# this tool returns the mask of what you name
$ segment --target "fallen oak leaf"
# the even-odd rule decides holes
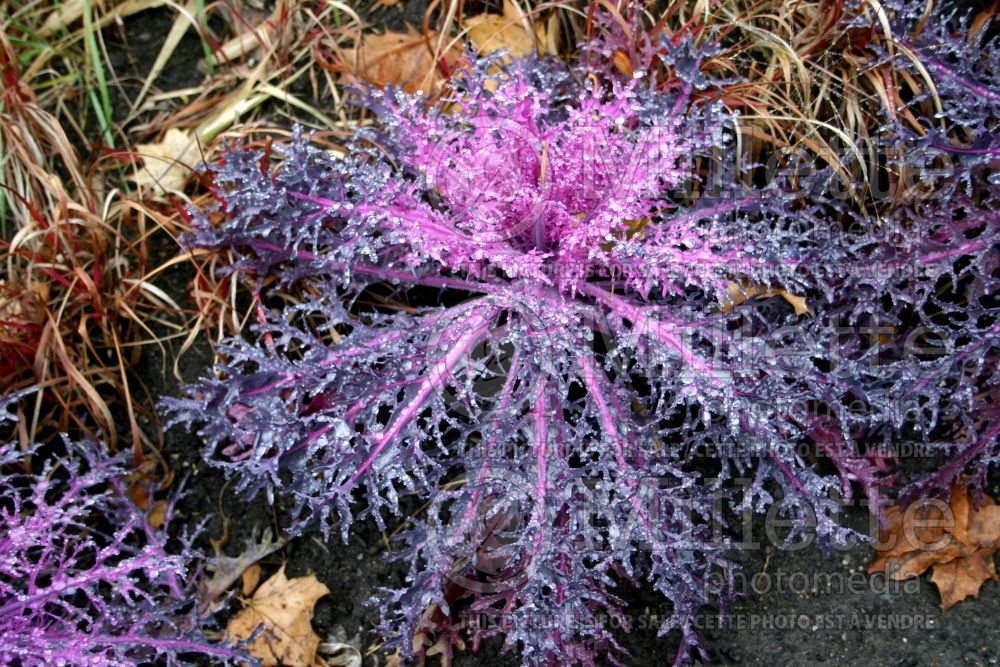
[[[311,621],[316,602],[329,593],[329,589],[313,575],[288,579],[285,575],[285,565],[259,587],[251,600],[227,625],[227,633],[233,642],[255,637],[245,648],[252,656],[261,660],[264,667],[313,667],[317,662],[317,651],[321,641],[312,628]]]
[[[437,656],[441,667],[449,667],[453,664],[455,651],[465,651],[465,643],[461,636],[461,624],[456,626],[452,624],[451,618],[436,604],[431,604],[424,611],[418,620],[412,641],[412,650],[418,667],[423,667],[426,663],[428,658]]]
[[[392,654],[386,656],[385,661],[386,667],[401,667],[405,664],[401,649],[397,648]]]

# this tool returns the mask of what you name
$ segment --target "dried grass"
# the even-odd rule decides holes
[[[727,2],[671,2],[655,13],[640,1],[627,2],[622,9],[602,0],[592,6],[605,10],[615,28],[628,35],[631,51],[615,59],[622,69],[647,68],[658,72],[664,85],[670,86],[673,74],[655,62],[638,62],[644,39],[656,45],[661,37],[674,40],[716,41],[724,47],[722,53],[702,65],[703,72],[720,80],[737,78],[741,81],[724,85],[721,92],[710,93],[741,113],[744,149],[748,160],[764,163],[799,153],[832,165],[847,188],[854,179],[867,182],[876,177],[868,171],[878,165],[876,132],[879,124],[894,116],[918,134],[926,131],[902,101],[930,92],[925,105],[939,105],[930,75],[918,79],[888,64],[878,64],[872,47],[912,57],[901,43],[909,36],[892,34],[887,10],[876,0],[868,0],[854,12],[868,28],[845,29],[844,19],[851,10],[842,0],[816,0],[790,3],[779,0],[731,0]],[[871,192],[851,190],[861,211],[876,205]],[[920,109],[931,118],[934,108]],[[889,180],[899,175],[887,173]]]
[[[136,401],[127,370],[139,361],[138,341],[155,339],[149,326],[164,319],[165,302],[159,290],[145,279],[149,266],[148,240],[153,228],[147,216],[134,212],[117,189],[99,198],[60,122],[40,106],[29,82],[19,75],[15,51],[4,33],[0,38],[0,57],[7,76],[0,90],[3,102],[0,112],[5,238],[0,244],[0,264],[3,268],[0,296],[0,393],[38,385],[33,411],[27,417],[23,435],[29,441],[45,440],[60,431],[104,438],[114,448],[127,431],[137,463],[152,444],[139,426],[144,401]]]

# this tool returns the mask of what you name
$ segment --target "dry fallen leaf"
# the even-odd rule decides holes
[[[387,31],[383,34],[369,34],[364,36],[355,54],[353,72],[358,78],[380,86],[391,85],[412,93],[419,91],[430,92],[438,87],[445,77],[441,67],[434,57],[433,49],[438,42],[438,35],[432,32],[425,36],[409,25],[405,33]],[[440,58],[447,72],[459,57],[460,53],[454,49]]]
[[[136,151],[145,164],[133,177],[139,188],[148,189],[152,198],[161,199],[168,192],[181,191],[194,166],[201,162],[201,151],[198,142],[186,131],[176,128],[169,128],[161,142],[136,145]]]
[[[763,286],[745,281],[738,282],[732,281],[727,286],[727,290],[729,301],[721,305],[720,310],[725,313],[730,311],[751,298],[767,298],[779,296],[793,306],[796,316],[810,313],[805,297],[793,294],[780,287],[776,288],[764,289]]]
[[[984,547],[988,546],[995,550],[1000,549],[1000,506],[996,505],[993,500],[984,494],[984,501],[978,511],[969,513],[968,528],[968,541]]]
[[[260,586],[245,608],[228,623],[227,630],[232,640],[245,640],[252,636],[258,626],[263,626],[262,630],[246,648],[251,655],[261,660],[264,667],[313,667],[317,661],[317,651],[320,640],[313,630],[311,624],[315,603],[329,593],[329,589],[312,575],[290,579],[286,579],[283,566],[278,572]]]
[[[486,55],[498,50],[505,50],[516,59],[530,55],[536,44],[540,53],[544,54],[548,43],[545,25],[539,24],[535,29],[535,35],[531,34],[526,20],[519,10],[509,0],[505,0],[502,15],[484,13],[467,19],[462,23],[467,30],[466,35],[480,55]]]
[[[920,575],[930,567],[934,568],[931,579],[937,586],[941,595],[942,611],[946,611],[957,602],[970,596],[976,597],[982,584],[991,579],[998,579],[992,556],[1000,546],[1000,508],[990,497],[983,494],[980,507],[976,509],[965,485],[959,484],[953,487],[949,503],[914,503],[904,511],[898,507],[889,508],[886,513],[888,528],[882,532],[880,543],[891,545],[888,549],[878,551],[868,567],[869,573],[881,572],[891,579],[902,580]]]
[[[970,596],[976,597],[982,584],[991,579],[997,580],[993,557],[993,550],[980,548],[968,556],[953,559],[945,563],[936,564],[931,578],[939,590],[942,602],[942,611],[946,611],[957,602]]]
[[[520,23],[512,21],[499,15],[484,14],[472,17],[465,22],[468,28],[467,36],[479,54],[486,55],[498,50],[505,50],[516,58],[524,57],[530,54],[533,48],[532,38]]]

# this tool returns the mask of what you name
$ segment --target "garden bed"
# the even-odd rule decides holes
[[[135,424],[149,435],[147,458],[164,463],[160,471],[170,471],[173,486],[155,497],[163,500],[176,490],[181,490],[169,528],[174,533],[200,526],[204,527],[194,545],[211,560],[213,556],[237,557],[265,531],[290,538],[285,545],[259,560],[264,580],[284,565],[290,579],[313,574],[330,592],[316,603],[311,626],[324,644],[350,645],[359,650],[365,666],[394,664],[396,659],[380,647],[387,638],[376,630],[384,612],[377,603],[382,587],[405,589],[410,585],[405,562],[387,562],[386,553],[400,549],[396,534],[408,525],[403,517],[421,517],[427,498],[416,492],[401,493],[400,516],[387,516],[385,530],[380,530],[372,519],[352,523],[346,544],[339,539],[339,526],[326,535],[314,522],[299,522],[301,513],[284,494],[269,503],[262,494],[250,500],[232,488],[244,471],[228,478],[218,464],[219,453],[213,448],[206,457],[205,441],[200,434],[177,427],[164,430],[162,397],[192,396],[196,402],[204,397],[189,387],[204,380],[217,360],[210,338],[219,339],[221,330],[233,335],[240,326],[251,346],[257,343],[259,332],[250,333],[249,322],[267,323],[264,311],[277,312],[286,295],[276,297],[260,287],[274,284],[250,271],[231,284],[224,273],[211,273],[222,264],[212,264],[189,234],[192,223],[184,209],[191,211],[190,202],[206,208],[224,189],[204,175],[189,179],[186,171],[180,192],[146,201],[151,219],[162,226],[149,234],[143,247],[149,267],[164,266],[152,279],[160,304],[173,302],[182,308],[160,320],[146,320],[150,334],[163,337],[162,344],[143,344],[140,356],[121,362],[136,406],[112,401],[111,413],[119,426],[122,450],[127,449],[133,432],[129,427],[130,415],[138,414]],[[729,519],[736,518],[724,534],[730,539],[754,544],[719,549],[718,555],[738,565],[734,581],[724,584],[720,574],[717,585],[733,594],[728,607],[705,606],[682,627],[697,629],[705,654],[720,664],[878,664],[906,666],[929,665],[996,665],[1000,659],[993,630],[1000,615],[1000,592],[995,581],[986,582],[977,599],[967,599],[942,614],[941,597],[928,575],[896,582],[868,569],[877,554],[870,543],[858,543],[848,548],[831,548],[808,532],[808,545],[801,549],[790,548],[773,534],[776,516],[760,513],[737,516],[727,507]],[[161,140],[172,122],[179,122],[194,136],[207,126],[190,120],[210,118],[209,109],[227,102],[227,96],[257,63],[261,53],[226,64],[218,60],[210,77],[205,72],[205,41],[189,30],[154,81],[158,103],[131,115],[129,101],[140,91],[177,17],[172,8],[158,7],[127,16],[102,31],[107,64],[117,79],[108,97],[112,123],[132,149],[141,141]],[[283,90],[294,96],[294,102],[278,101],[274,94],[255,107],[246,109],[236,125],[229,129],[228,139],[246,136],[270,152],[270,144],[259,140],[266,134],[282,144],[295,122],[302,121],[320,128],[314,136],[317,146],[343,146],[352,129],[364,124],[343,107],[335,108],[325,81],[335,80],[344,88],[334,91],[339,102],[348,89],[363,86],[363,76],[350,70],[348,50],[334,53],[320,44],[311,53],[308,67],[300,65],[307,50],[282,46],[280,66],[296,72],[300,66],[306,74]],[[596,614],[626,651],[618,659],[628,665],[662,665],[674,660],[683,634],[676,629],[661,637],[656,630],[676,613],[670,600],[656,592],[639,575],[635,586],[620,577],[617,592],[623,599],[622,614],[632,627],[631,633],[621,629],[622,618],[600,612]],[[107,150],[99,109],[82,94],[61,103],[60,110],[77,115],[82,136],[74,136],[74,148],[91,167],[90,175],[100,172],[101,183],[111,183],[131,168],[129,159],[122,159],[113,169],[93,167],[115,158],[115,151]],[[880,486],[864,476],[874,469],[862,466],[848,469],[851,475],[833,465],[843,462],[836,455],[824,458],[821,440],[813,436],[806,471],[819,470],[855,483],[856,503],[844,513],[842,525],[862,535],[878,538],[877,522],[859,500],[869,488]],[[400,3],[374,2],[355,8],[346,5],[335,14],[336,25],[327,24],[333,36],[350,26],[350,10],[356,9],[367,22],[366,31],[406,31],[410,25],[423,30],[427,3],[405,0]],[[423,306],[435,308],[451,299],[461,302],[468,294],[460,289],[444,298],[418,281],[418,287],[397,302],[394,291],[368,285],[349,293],[352,300],[376,303],[370,311],[349,311],[359,322],[375,313],[410,313]],[[823,298],[818,293],[803,297],[777,283],[768,287],[763,284],[744,286],[730,309],[742,306],[748,310],[767,300],[769,311],[759,316],[762,323],[769,317],[792,323],[801,315],[800,307],[813,316],[807,304]],[[503,652],[502,637],[491,637],[473,650],[473,634],[466,629],[455,636],[464,640],[446,645],[454,651],[454,665],[522,665],[522,654],[517,650]],[[985,275],[980,284],[964,286],[972,292],[964,296],[946,296],[939,302],[958,310],[961,298],[969,299],[969,311],[982,318],[972,332],[988,329],[996,319],[995,297],[975,292],[984,285],[996,284],[997,276]],[[919,480],[922,473],[936,480],[934,472],[945,468],[958,449],[936,450],[926,455],[900,456],[899,467],[904,481]],[[632,63],[624,63],[612,48],[603,67],[610,77],[627,74],[626,79],[640,80]],[[1000,499],[1000,472],[994,467],[980,474],[982,492]],[[275,7],[246,7],[246,18],[262,26],[277,15]],[[500,7],[477,3],[457,4],[467,16],[492,14],[499,18]],[[718,472],[715,461],[696,461],[684,473],[706,477]],[[222,627],[240,610],[242,603],[232,599],[215,620],[215,629]],[[999,231],[991,218],[983,223],[986,231],[972,229],[967,237],[973,245],[978,238],[990,239]],[[995,44],[996,17],[985,10],[979,15],[986,24],[984,43]],[[737,108],[743,108],[742,89],[735,84],[718,98]],[[233,27],[215,15],[207,24],[213,34],[226,34]],[[614,242],[625,242],[642,232],[643,225],[630,220],[626,230]],[[994,414],[995,388],[984,382],[982,401]],[[985,161],[980,177],[995,186],[996,164]],[[996,136],[989,136],[973,144],[974,150],[995,151]],[[250,257],[236,244],[217,254],[219,258]],[[915,327],[933,320],[933,316],[909,313],[902,317]],[[216,165],[220,164],[218,133],[212,135],[208,154]],[[610,664],[607,641],[600,639],[596,664]],[[433,631],[444,632],[456,626],[454,617],[448,622],[434,616]],[[565,43],[555,55],[574,60],[580,53]],[[566,23],[582,30],[588,13],[581,11]],[[460,265],[446,265],[448,270],[441,272],[450,280],[462,274]],[[789,489],[771,481],[765,488],[779,497]],[[937,63],[929,67],[943,79],[950,77],[939,70],[954,63]],[[657,390],[647,389],[636,393],[636,406]],[[471,614],[462,620],[479,619],[488,625],[496,621],[481,614]],[[983,346],[983,355],[996,355],[996,340]],[[216,82],[218,99],[206,94],[208,80]],[[986,88],[984,100],[1000,99],[1000,91]],[[212,657],[191,657],[195,664],[215,664]],[[201,312],[207,319],[195,321],[194,314],[207,307],[217,308],[216,312]],[[173,410],[185,422],[195,409]],[[443,52],[437,62],[447,70],[450,52]],[[187,337],[184,327],[201,327],[201,334]],[[877,12],[872,19],[872,30],[883,27]],[[991,416],[978,422],[983,431],[989,431]],[[326,202],[319,195],[308,194],[300,199]],[[782,126],[776,133],[800,131],[799,127]],[[354,500],[363,508],[365,497],[355,490]],[[652,113],[653,105],[639,107],[638,115]],[[467,603],[459,596],[455,609],[462,612]],[[994,135],[997,116],[986,116]],[[956,432],[937,424],[937,435]],[[972,410],[964,416],[966,425],[979,413]],[[850,352],[864,357],[866,343]],[[845,28],[849,39],[867,40]],[[377,239],[390,235],[385,227],[372,238]],[[184,251],[192,252],[185,261],[175,259]],[[545,248],[536,232],[536,250]],[[701,655],[692,649],[691,658],[698,663]],[[552,661],[554,652],[535,659]],[[432,650],[426,662],[439,661]],[[681,71],[680,57],[670,65]],[[182,91],[182,97],[170,97],[170,91]],[[50,97],[40,96],[56,112]],[[209,638],[217,642],[219,635],[209,630]],[[492,71],[508,65],[498,60]],[[956,472],[976,472],[960,465]],[[65,64],[56,64],[55,69],[65,73]],[[613,242],[600,246],[607,254]],[[197,300],[191,298],[196,286],[200,292]],[[322,119],[331,120],[333,127],[323,126]],[[559,23],[543,23],[550,31]],[[338,335],[347,335],[349,327],[342,327]],[[134,193],[134,201],[143,202],[139,192]],[[133,229],[125,238],[139,238]],[[937,487],[932,495],[947,496]],[[588,385],[585,395],[594,392],[594,385]],[[438,259],[441,253],[435,250],[428,253]],[[562,409],[569,412],[572,404],[567,402]],[[898,433],[915,434],[904,427]],[[365,69],[358,60],[354,70]],[[732,60],[747,68],[747,61]],[[277,33],[289,28],[281,23]],[[225,225],[215,216],[213,224]],[[335,20],[333,14],[326,14],[326,20]],[[858,465],[852,457],[846,465]],[[439,14],[432,14],[436,21],[443,20]],[[202,101],[187,107],[190,100]],[[917,86],[909,78],[906,85]],[[600,305],[600,295],[592,302]],[[94,422],[81,421],[92,428]],[[291,474],[286,469],[275,474]],[[559,159],[553,148],[553,161]],[[383,427],[389,418],[382,416]],[[984,454],[982,461],[992,460]]]

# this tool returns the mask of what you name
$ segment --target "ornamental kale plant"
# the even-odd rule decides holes
[[[5,473],[0,486],[0,663],[24,666],[112,666],[149,664],[184,665],[197,663],[192,656],[210,656],[215,664],[235,664],[247,660],[244,652],[209,642],[201,633],[201,623],[193,611],[198,603],[187,584],[196,555],[186,540],[176,550],[167,548],[166,535],[149,525],[146,514],[129,500],[124,480],[127,473],[122,456],[110,458],[101,446],[84,441],[65,444],[71,454],[48,464],[37,474],[17,472],[41,455],[37,447],[24,452],[14,443],[0,446],[0,465]],[[9,403],[0,405],[0,417],[7,421]]]
[[[366,102],[378,117],[377,129],[359,131],[343,158],[315,149],[298,133],[276,171],[262,165],[263,152],[237,147],[210,170],[218,206],[195,216],[190,244],[232,252],[234,269],[253,279],[263,308],[254,335],[222,343],[217,373],[165,403],[175,422],[198,423],[207,459],[235,475],[239,490],[285,499],[293,530],[338,524],[345,540],[355,518],[404,514],[401,496],[415,492],[428,501],[392,555],[410,564],[406,588],[381,592],[385,637],[407,656],[432,604],[457,624],[463,614],[500,618],[482,634],[502,633],[528,664],[592,663],[621,649],[600,617],[624,619],[619,584],[646,581],[673,603],[674,614],[660,631],[679,630],[678,664],[699,653],[692,614],[717,600],[708,577],[729,570],[721,527],[729,510],[763,511],[776,502],[794,525],[789,540],[811,529],[833,543],[852,537],[836,520],[836,496],[861,492],[876,511],[898,472],[881,447],[904,438],[930,441],[946,432],[961,451],[926,483],[943,485],[968,467],[997,461],[995,407],[997,340],[997,185],[966,166],[965,153],[955,149],[954,191],[936,200],[924,198],[875,220],[822,189],[834,172],[818,168],[805,198],[780,177],[753,190],[737,165],[734,117],[701,94],[713,85],[698,70],[705,48],[664,43],[661,56],[677,73],[679,85],[661,92],[644,76],[600,81],[544,60],[475,63],[440,107],[406,94],[371,92]],[[738,299],[740,288],[803,296],[808,308],[797,314],[785,299]],[[920,147],[931,139],[906,136],[888,120],[885,136]]]

